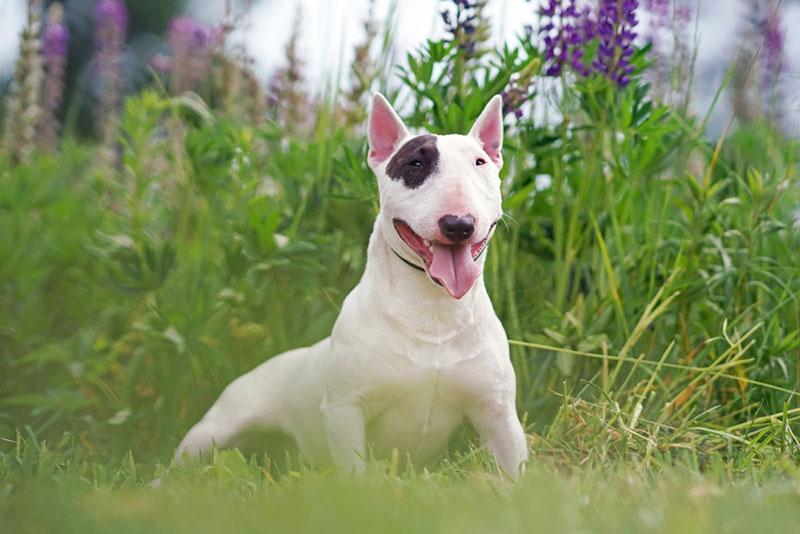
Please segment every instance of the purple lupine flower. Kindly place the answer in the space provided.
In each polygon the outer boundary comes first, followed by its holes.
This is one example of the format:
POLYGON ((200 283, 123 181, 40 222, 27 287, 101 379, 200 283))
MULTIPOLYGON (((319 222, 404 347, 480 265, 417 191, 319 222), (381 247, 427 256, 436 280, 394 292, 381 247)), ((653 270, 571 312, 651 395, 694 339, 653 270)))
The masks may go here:
POLYGON ((674 9, 675 13, 674 17, 676 25, 677 23, 686 27, 692 22, 693 16, 693 10, 691 6, 687 3, 681 3, 676 5, 674 9))
POLYGON ((774 85, 777 81, 784 67, 784 56, 785 34, 781 24, 780 15, 778 7, 773 0, 764 9, 765 12, 758 25, 764 40, 761 50, 762 70, 762 86, 766 89, 774 85))
POLYGON ((635 68, 629 63, 634 51, 633 42, 637 35, 635 29, 638 24, 636 13, 639 4, 638 0, 600 0, 597 22, 597 31, 600 41, 598 46, 597 57, 592 65, 595 71, 600 73, 616 83, 621 87, 625 87, 630 81, 630 76, 635 68))
POLYGON ((577 29, 582 42, 586 43, 592 40, 597 34, 597 24, 590 7, 586 6, 580 11, 577 20, 577 29))
MULTIPOLYGON (((209 70, 213 46, 217 40, 218 33, 202 26, 189 16, 179 16, 170 21, 167 38, 172 50, 172 61, 167 70, 172 70, 173 91, 180 93, 195 88, 197 84, 205 78, 209 70)), ((167 67, 167 63, 163 61, 161 67, 167 67)))
POLYGON ((42 114, 40 120, 40 146, 46 150, 52 150, 56 148, 58 132, 58 113, 62 100, 64 85, 64 72, 68 47, 69 33, 68 28, 63 20, 63 6, 57 2, 52 4, 48 10, 47 24, 43 33, 42 53, 45 70, 45 78, 42 90, 42 114))
POLYGON ((543 22, 539 30, 544 43, 544 74, 548 76, 559 76, 568 64, 575 72, 582 76, 588 76, 590 71, 584 60, 583 46, 595 36, 595 25, 588 7, 578 11, 577 0, 545 0, 539 10, 539 14, 543 22))
POLYGON ((535 89, 533 84, 536 76, 539 73, 541 65, 539 58, 534 58, 511 79, 501 94, 503 101, 503 116, 513 114, 517 120, 521 119, 523 115, 523 107, 535 94, 535 89))
POLYGON ((284 89, 284 74, 283 69, 276 69, 271 74, 267 83, 267 103, 269 107, 274 108, 280 104, 280 96, 284 89))
POLYGON ((172 58, 163 54, 156 54, 151 58, 150 62, 150 66, 156 71, 160 73, 165 74, 171 72, 173 67, 172 58))
POLYGON ((659 45, 663 34, 667 32, 672 33, 678 46, 684 45, 687 30, 692 20, 692 10, 685 0, 643 0, 642 8, 650 15, 650 20, 645 37, 646 41, 652 43, 655 48, 659 45))
POLYGON ((652 18, 651 29, 670 28, 671 26, 671 0, 643 0, 643 8, 651 15, 652 18))
POLYGON ((642 7, 644 12, 648 14, 648 23, 645 29, 644 40, 651 44, 650 55, 653 63, 646 75, 653 84, 656 92, 662 97, 669 95, 680 100, 683 92, 679 87, 683 84, 674 84, 673 80, 685 79, 689 74, 687 69, 691 68, 691 54, 689 42, 689 30, 693 16, 692 8, 688 5, 691 0, 643 0, 642 7))
MULTIPOLYGON (((671 6, 672 0, 643 0, 643 9, 651 16, 644 37, 645 41, 651 44, 653 52, 658 63, 662 63, 662 47, 663 33, 673 30, 671 15, 671 6)), ((679 25, 674 28, 677 31, 682 29, 679 25)))
POLYGON ((101 0, 96 4, 95 17, 95 36, 96 54, 95 59, 97 71, 101 86, 100 106, 102 139, 102 143, 106 159, 112 160, 116 134, 118 106, 122 82, 122 66, 123 50, 126 37, 128 18, 127 8, 123 0, 101 0))
POLYGON ((481 11, 486 1, 474 0, 445 0, 444 4, 452 4, 441 11, 441 16, 445 26, 445 30, 450 36, 450 40, 456 43, 459 50, 468 58, 477 57, 480 44, 487 39, 487 30, 481 19, 481 11))
POLYGON ((96 31, 95 29, 96 46, 101 51, 105 48, 112 47, 119 48, 124 42, 126 34, 128 21, 128 11, 124 0, 99 0, 96 6, 95 17, 96 31))
POLYGON ((45 56, 57 56, 62 57, 66 56, 68 47, 69 33, 68 27, 63 21, 63 8, 60 3, 56 2, 49 7, 48 12, 48 21, 43 36, 43 44, 42 51, 45 56))
POLYGON ((523 116, 523 112, 521 103, 518 103, 515 90, 515 86, 509 84, 509 87, 501 92, 503 104, 502 110, 503 116, 510 114, 513 114, 517 120, 521 119, 523 116))

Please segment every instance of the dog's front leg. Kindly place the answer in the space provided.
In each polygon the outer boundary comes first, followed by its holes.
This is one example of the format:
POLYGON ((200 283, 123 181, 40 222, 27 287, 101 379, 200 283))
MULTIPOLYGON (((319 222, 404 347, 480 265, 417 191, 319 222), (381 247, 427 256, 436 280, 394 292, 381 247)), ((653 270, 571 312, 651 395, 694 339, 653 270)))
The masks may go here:
POLYGON ((365 421, 363 409, 355 403, 333 404, 324 401, 321 407, 324 418, 331 455, 334 463, 350 472, 361 473, 365 466, 365 421))
POLYGON ((513 402, 499 404, 493 403, 486 405, 482 405, 473 410, 468 416, 471 423, 480 436, 482 444, 492 452, 500 469, 506 474, 516 481, 523 472, 528 458, 528 450, 525 435, 513 402))

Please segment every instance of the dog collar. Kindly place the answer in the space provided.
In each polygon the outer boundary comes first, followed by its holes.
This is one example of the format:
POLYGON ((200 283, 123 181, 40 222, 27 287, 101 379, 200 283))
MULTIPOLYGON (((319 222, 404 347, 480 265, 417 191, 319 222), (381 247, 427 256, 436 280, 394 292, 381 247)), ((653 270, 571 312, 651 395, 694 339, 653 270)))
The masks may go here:
POLYGON ((425 269, 411 262, 402 256, 395 250, 391 248, 392 251, 399 259, 412 268, 421 272, 425 272, 425 269))

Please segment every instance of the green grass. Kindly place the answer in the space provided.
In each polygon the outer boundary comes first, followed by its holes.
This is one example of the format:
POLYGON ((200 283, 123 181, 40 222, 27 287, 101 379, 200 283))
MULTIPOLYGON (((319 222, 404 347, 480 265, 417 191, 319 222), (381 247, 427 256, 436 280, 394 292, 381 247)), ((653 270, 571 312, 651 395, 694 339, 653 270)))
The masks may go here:
POLYGON ((237 451, 218 451, 209 462, 159 471, 162 486, 153 490, 131 455, 116 463, 85 461, 67 451, 52 451, 21 441, 17 457, 0 456, 0 473, 6 481, 1 487, 0 514, 5 532, 218 532, 222 531, 331 532, 677 532, 791 532, 796 530, 797 508, 800 503, 800 471, 794 463, 783 458, 736 476, 718 459, 702 474, 687 464, 656 470, 629 463, 609 462, 595 468, 578 463, 567 465, 534 446, 533 464, 518 486, 505 483, 490 470, 487 457, 478 451, 447 461, 432 472, 398 471, 390 462, 372 463, 366 474, 356 479, 331 471, 317 471, 298 466, 284 470, 280 476, 254 457, 248 461, 237 451))
POLYGON ((800 231, 792 221, 800 199, 797 167, 799 146, 767 120, 739 121, 715 143, 704 138, 704 122, 651 97, 646 50, 633 57, 638 75, 624 90, 598 76, 560 81, 560 98, 536 81, 543 57, 525 40, 475 58, 464 56, 455 42, 433 40, 404 60, 397 73, 403 87, 394 96, 409 125, 440 132, 465 132, 491 95, 513 87, 529 91, 529 107, 555 100, 559 120, 542 124, 533 113, 507 118, 502 177, 505 215, 488 253, 484 279, 509 336, 518 382, 518 402, 533 453, 530 469, 518 487, 504 482, 469 430, 462 432, 445 458, 426 472, 382 458, 359 480, 302 464, 301 459, 257 450, 251 458, 229 450, 185 468, 168 466, 176 443, 232 379, 273 355, 327 336, 345 295, 358 281, 378 200, 374 178, 366 167, 362 115, 365 93, 388 80, 372 80, 354 99, 331 89, 294 124, 275 108, 259 121, 219 99, 219 79, 197 89, 203 98, 150 89, 126 99, 118 135, 119 163, 108 167, 95 144, 65 136, 59 150, 18 165, 0 148, 0 531, 321 530, 692 532, 794 531, 800 494, 800 231))

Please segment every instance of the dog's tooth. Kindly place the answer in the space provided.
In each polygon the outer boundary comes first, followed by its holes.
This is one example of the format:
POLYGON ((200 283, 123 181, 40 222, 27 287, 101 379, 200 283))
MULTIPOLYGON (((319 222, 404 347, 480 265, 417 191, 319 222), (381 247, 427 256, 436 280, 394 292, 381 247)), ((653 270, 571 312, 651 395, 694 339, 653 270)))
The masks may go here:
POLYGON ((425 239, 424 238, 423 243, 424 245, 429 248, 431 247, 431 242, 429 240, 425 239))

